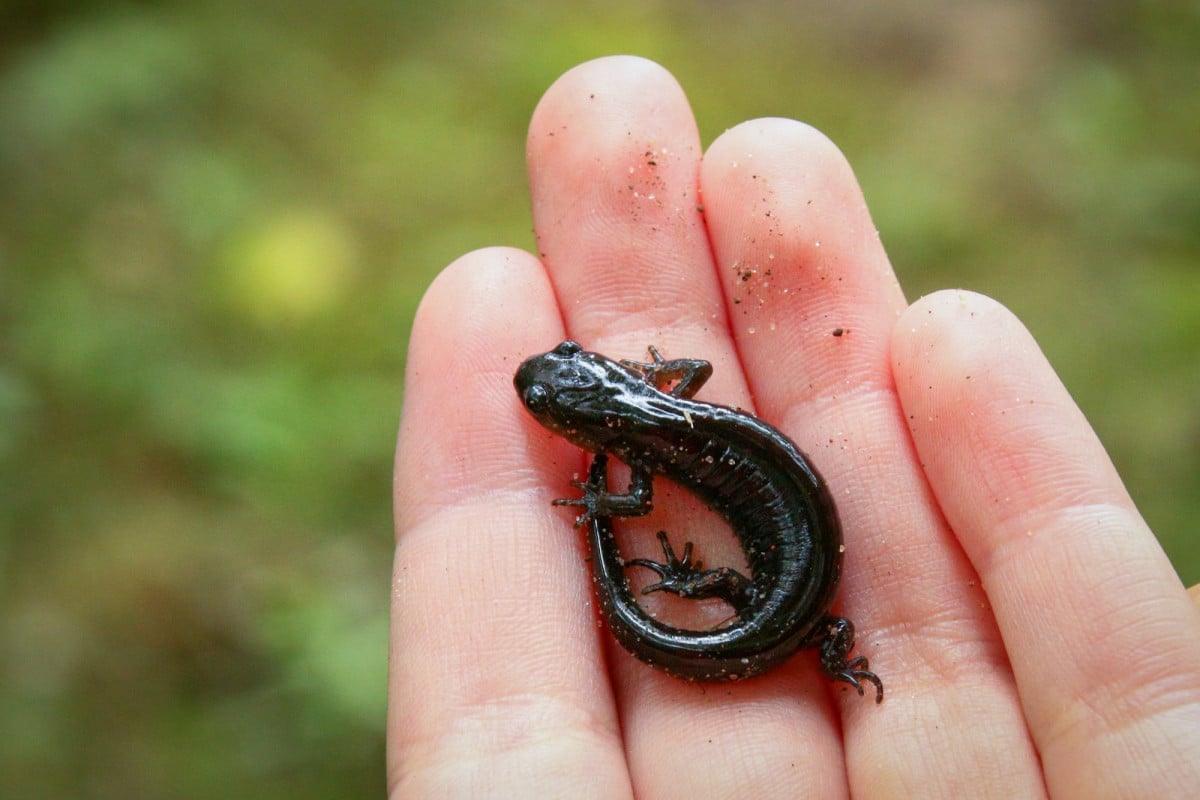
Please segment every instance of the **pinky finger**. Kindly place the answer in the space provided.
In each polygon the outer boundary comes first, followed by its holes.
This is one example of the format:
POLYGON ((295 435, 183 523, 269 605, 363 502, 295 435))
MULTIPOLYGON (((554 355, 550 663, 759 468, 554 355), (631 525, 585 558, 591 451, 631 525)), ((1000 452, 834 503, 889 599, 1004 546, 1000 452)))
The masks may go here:
POLYGON ((985 297, 964 292, 940 292, 915 303, 896 325, 891 354, 896 384, 915 445, 938 503, 982 580, 1010 657, 1028 725, 1040 752, 1050 795, 1078 797, 1189 796, 1200 783, 1200 615, 1127 493, 1099 441, 1027 331, 1008 311, 985 297))

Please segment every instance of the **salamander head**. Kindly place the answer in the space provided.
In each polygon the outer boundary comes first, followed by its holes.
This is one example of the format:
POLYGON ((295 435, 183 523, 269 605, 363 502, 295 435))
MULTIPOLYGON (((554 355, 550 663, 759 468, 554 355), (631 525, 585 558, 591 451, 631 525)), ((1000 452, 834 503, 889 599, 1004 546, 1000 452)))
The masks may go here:
POLYGON ((629 382, 628 372, 621 366, 597 354, 585 351, 577 342, 566 340, 549 352, 527 358, 514 375, 514 385, 526 409, 545 427, 578 445, 593 452, 603 449, 603 443, 611 437, 614 417, 614 399, 629 382))

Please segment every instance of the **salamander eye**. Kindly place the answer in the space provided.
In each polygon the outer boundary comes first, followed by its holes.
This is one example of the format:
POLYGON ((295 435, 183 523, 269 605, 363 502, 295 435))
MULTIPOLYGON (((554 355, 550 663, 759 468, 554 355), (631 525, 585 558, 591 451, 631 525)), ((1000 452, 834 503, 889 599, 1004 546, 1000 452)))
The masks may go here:
POLYGON ((561 356, 570 356, 578 353, 582 351, 582 346, 576 342, 571 340, 566 340, 561 343, 555 348, 554 353, 561 356))
POLYGON ((550 404, 550 393, 546 386, 542 384, 536 383, 527 388, 524 392, 523 399, 525 406, 532 412, 538 412, 545 409, 550 404))

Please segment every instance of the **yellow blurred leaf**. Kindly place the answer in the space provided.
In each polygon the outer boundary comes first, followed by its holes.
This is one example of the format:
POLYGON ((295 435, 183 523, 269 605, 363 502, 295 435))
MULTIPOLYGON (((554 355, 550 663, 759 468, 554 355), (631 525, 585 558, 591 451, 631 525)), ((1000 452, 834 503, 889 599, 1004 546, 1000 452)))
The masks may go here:
POLYGON ((284 212, 251 230, 234 245, 227 261, 225 279, 228 298, 234 308, 267 325, 302 323, 337 306, 344 297, 354 278, 357 256, 357 243, 347 226, 330 214, 313 210, 284 212))

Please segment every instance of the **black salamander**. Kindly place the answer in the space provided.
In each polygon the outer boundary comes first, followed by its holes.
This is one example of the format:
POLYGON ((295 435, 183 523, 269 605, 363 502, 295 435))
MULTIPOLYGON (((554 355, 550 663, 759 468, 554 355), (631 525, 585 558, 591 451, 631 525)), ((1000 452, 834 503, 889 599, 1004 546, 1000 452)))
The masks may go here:
POLYGON ((652 346, 650 363, 611 360, 566 340, 550 352, 528 358, 518 369, 513 382, 526 408, 543 426, 595 455, 586 482, 572 481, 584 496, 554 503, 582 508, 575 525, 588 525, 595 584, 603 614, 615 638, 640 660, 681 678, 710 681, 744 679, 773 668, 801 648, 818 647, 821 668, 829 678, 851 684, 862 696, 864 680, 875 686, 877 703, 883 700, 883 686, 862 655, 851 659, 855 626, 847 619, 828 614, 840 577, 843 533, 827 486, 797 447, 779 431, 745 412, 690 399, 712 374, 711 363, 692 359, 664 360, 652 346), (746 556, 751 578, 729 568, 701 570, 689 541, 677 556, 663 531, 658 532, 665 561, 622 560, 613 535, 612 518, 645 515, 652 509, 652 480, 659 473, 694 493, 729 523, 746 556), (731 605, 737 617, 728 625, 710 630, 681 629, 654 619, 637 602, 625 578, 627 565, 652 569, 660 579, 642 591, 667 591, 691 599, 718 597, 731 605), (630 487, 623 495, 607 490, 607 460, 610 454, 631 467, 630 487))

